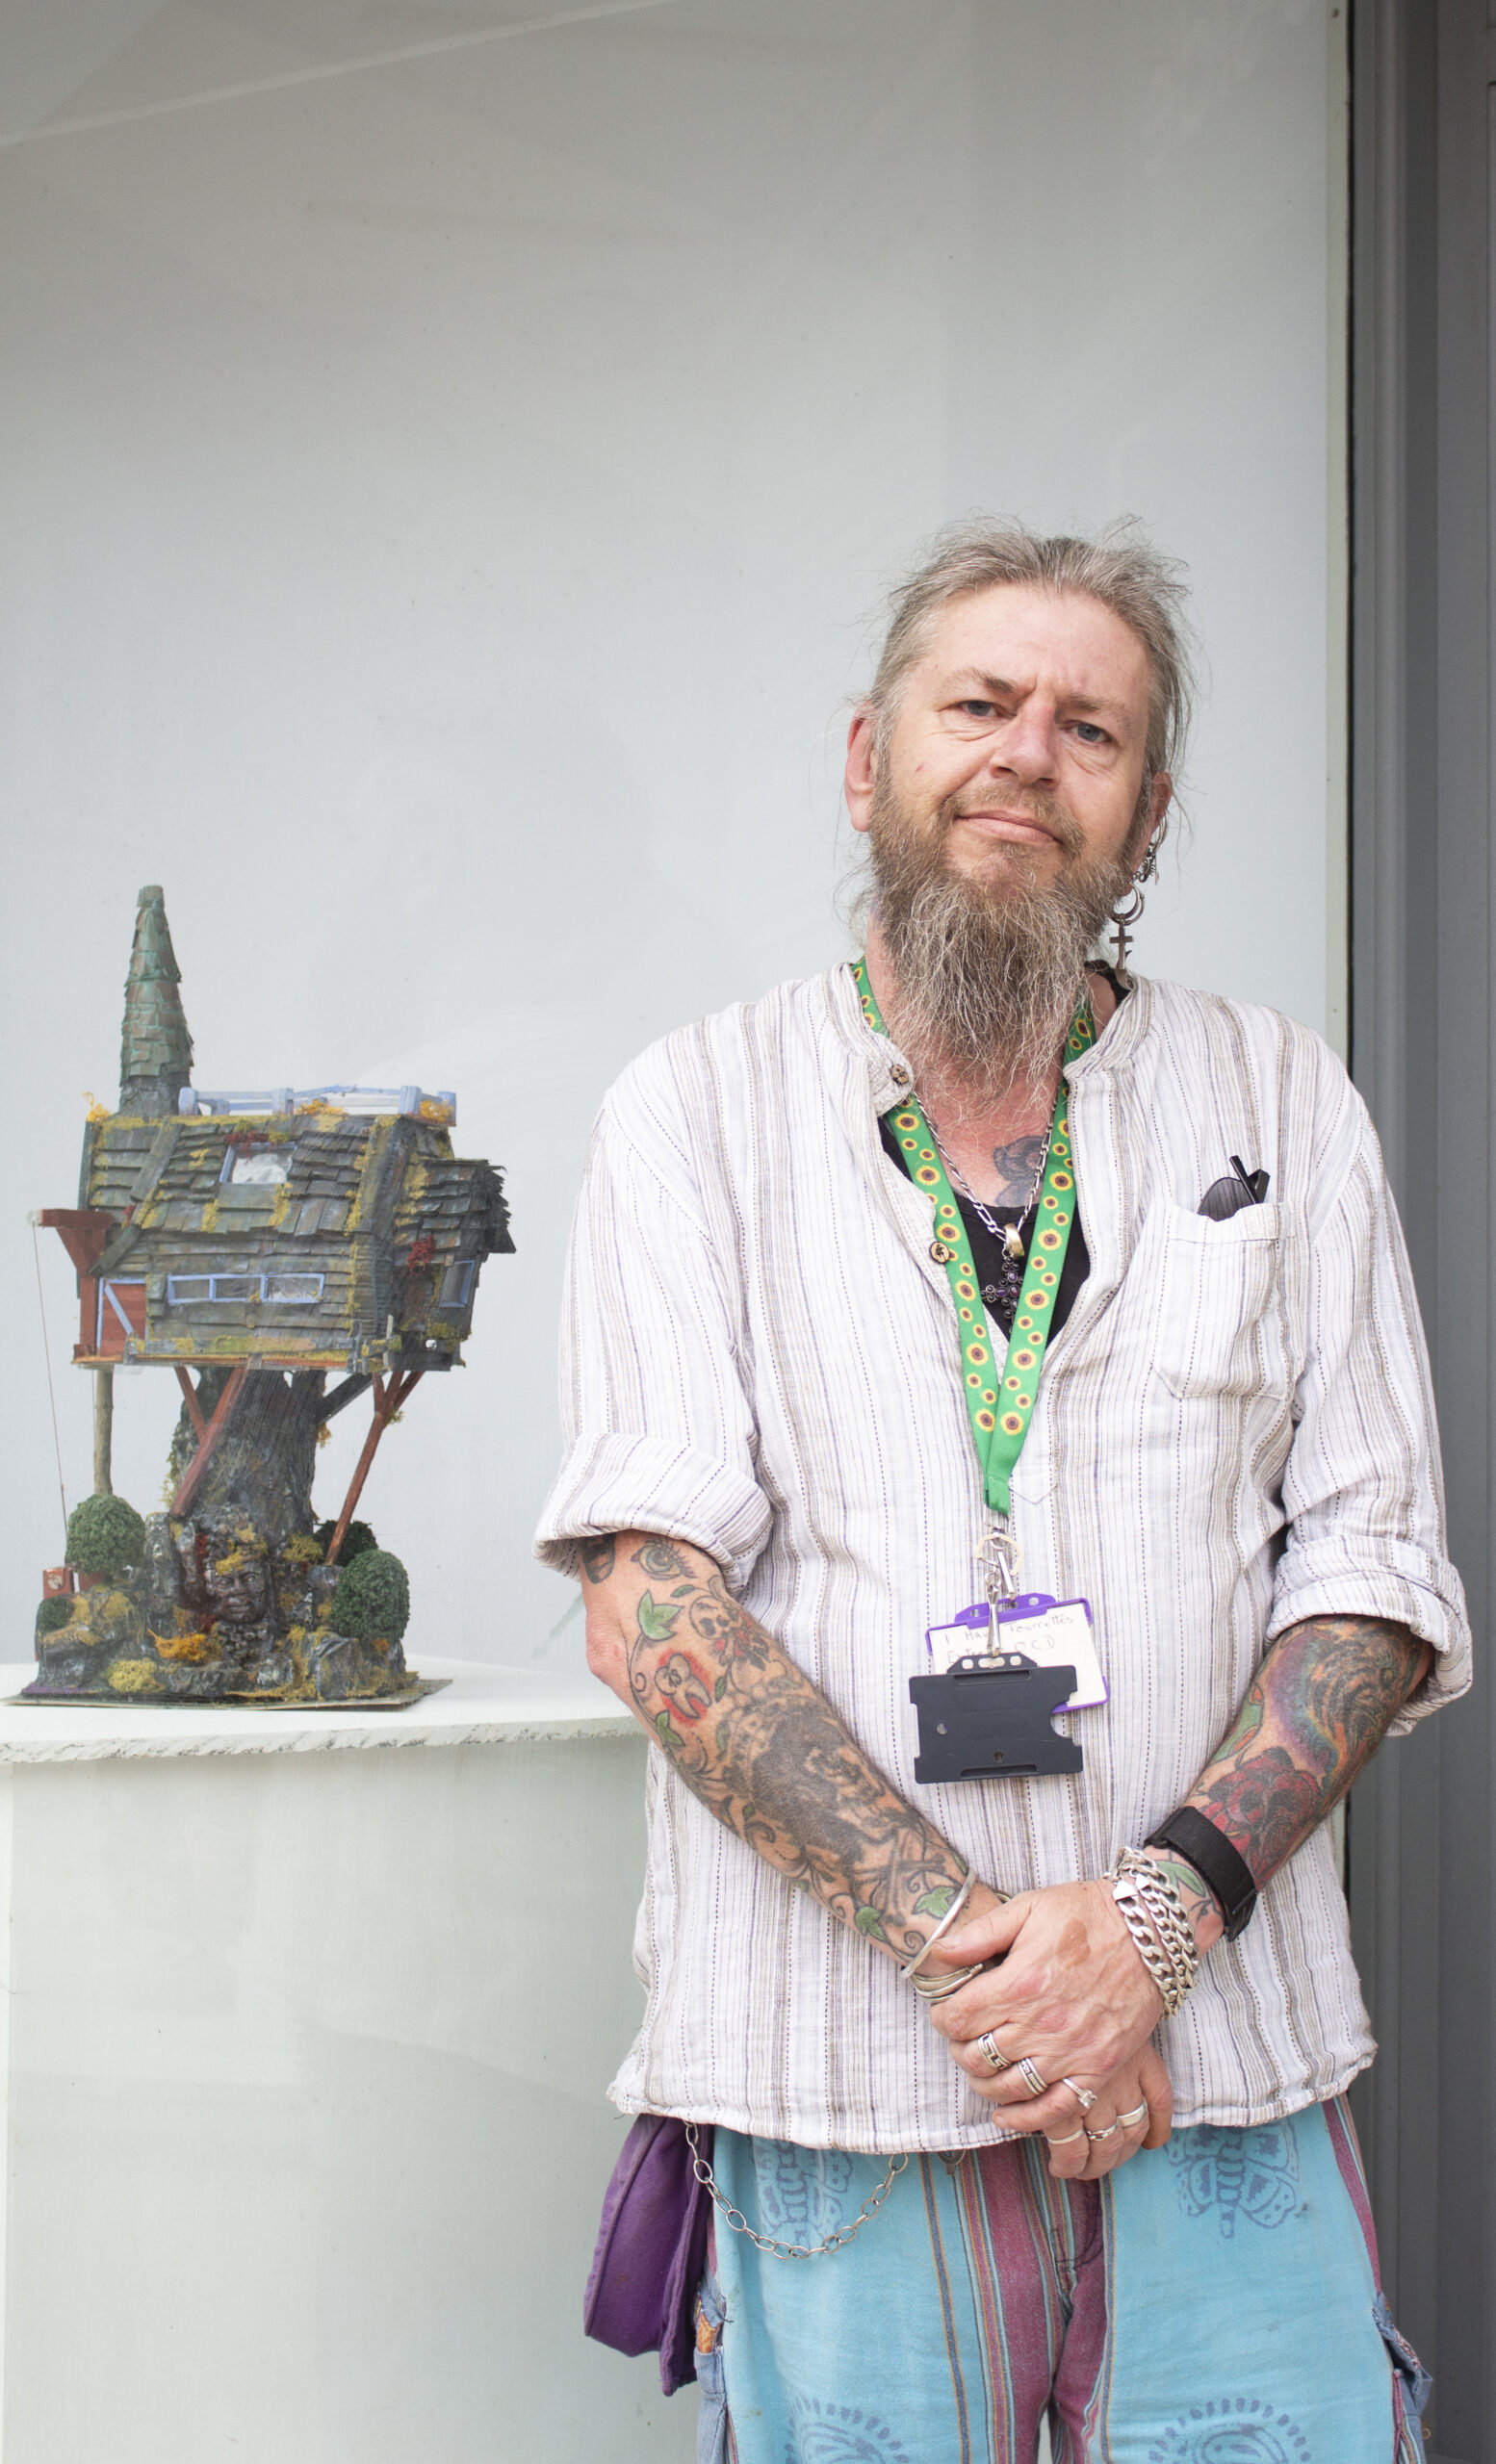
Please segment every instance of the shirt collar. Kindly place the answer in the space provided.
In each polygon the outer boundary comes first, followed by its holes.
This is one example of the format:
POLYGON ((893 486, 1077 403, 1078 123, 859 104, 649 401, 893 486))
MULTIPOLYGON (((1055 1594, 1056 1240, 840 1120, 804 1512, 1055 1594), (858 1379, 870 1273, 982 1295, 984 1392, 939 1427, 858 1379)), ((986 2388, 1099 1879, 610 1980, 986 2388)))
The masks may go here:
MULTIPOLYGON (((891 1039, 870 1027, 863 1014, 850 961, 833 966, 825 979, 833 1022, 842 1042, 866 1064, 870 1101, 880 1116, 909 1097, 914 1076, 907 1059, 891 1039)), ((1155 1005, 1154 987, 1149 979, 1134 978, 1130 995, 1120 1003, 1095 1044, 1065 1069, 1066 1079, 1072 1084, 1129 1065, 1151 1022, 1155 1005)))

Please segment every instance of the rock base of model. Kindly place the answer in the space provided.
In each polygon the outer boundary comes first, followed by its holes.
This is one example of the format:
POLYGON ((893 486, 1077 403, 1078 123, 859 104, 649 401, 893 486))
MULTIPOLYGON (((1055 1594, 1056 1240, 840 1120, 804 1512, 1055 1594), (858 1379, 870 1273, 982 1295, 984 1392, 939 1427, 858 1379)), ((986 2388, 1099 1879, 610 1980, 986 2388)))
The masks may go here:
POLYGON ((272 1544, 252 1522, 231 1511, 195 1519, 147 1518, 141 1564, 111 1575, 81 1577, 82 1587, 44 1599, 37 1618, 38 1675, 19 1699, 82 1704, 255 1703, 268 1706, 400 1707, 435 1689, 406 1665, 401 1637, 407 1608, 399 1562, 374 1550, 340 1566, 325 1565, 322 1539, 310 1530, 272 1544), (389 1598, 388 1632, 369 1632, 370 1609, 389 1598), (350 1613, 339 1622, 340 1592, 350 1613))

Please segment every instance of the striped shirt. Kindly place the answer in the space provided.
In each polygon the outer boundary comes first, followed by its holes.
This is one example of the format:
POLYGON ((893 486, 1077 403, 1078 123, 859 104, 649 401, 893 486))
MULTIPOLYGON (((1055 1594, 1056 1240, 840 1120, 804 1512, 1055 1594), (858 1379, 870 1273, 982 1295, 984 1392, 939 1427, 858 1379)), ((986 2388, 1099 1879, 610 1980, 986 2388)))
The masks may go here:
MULTIPOLYGON (((1459 1580, 1448 1558, 1428 1364, 1401 1234, 1365 1108, 1323 1041, 1285 1016, 1163 983, 1141 983, 1068 1074, 1075 1172, 1092 1270, 1049 1353, 1012 1495, 1023 1589, 1091 1599, 1111 1701, 1069 1721, 1086 1755, 1080 1775, 919 1787, 908 1681, 924 1667, 923 1632, 968 1604, 987 1516, 960 1386, 956 1317, 944 1269, 931 1257, 932 1203, 884 1154, 878 1117, 906 1095, 908 1065, 863 1019, 849 968, 841 966, 666 1037, 626 1070, 603 1103, 573 1236, 563 1330, 564 1457, 535 1544, 549 1564, 575 1574, 580 1538, 635 1526, 692 1542, 719 1561, 734 1591, 824 1690, 866 1753, 988 1879, 1013 1891, 1097 1875, 1184 1799, 1232 1721, 1272 1638, 1316 1613, 1399 1620, 1435 1647, 1434 1672, 1395 1731, 1469 1684, 1470 1642, 1459 1580), (1270 1199, 1218 1223, 1195 1210, 1234 1155, 1272 1173, 1270 1199)), ((611 2092, 621 2109, 671 2112, 765 2136, 860 2150, 949 2149, 1000 2136, 894 1966, 779 1875, 697 1804, 658 1747, 650 1756, 647 1878, 634 1944, 646 2013, 611 2092)), ((1212 1950, 1182 2014, 1159 2032, 1180 2124, 1253 2125, 1337 2093, 1373 2057, 1329 1834, 1321 1828, 1273 1879, 1246 1934, 1212 1950)))

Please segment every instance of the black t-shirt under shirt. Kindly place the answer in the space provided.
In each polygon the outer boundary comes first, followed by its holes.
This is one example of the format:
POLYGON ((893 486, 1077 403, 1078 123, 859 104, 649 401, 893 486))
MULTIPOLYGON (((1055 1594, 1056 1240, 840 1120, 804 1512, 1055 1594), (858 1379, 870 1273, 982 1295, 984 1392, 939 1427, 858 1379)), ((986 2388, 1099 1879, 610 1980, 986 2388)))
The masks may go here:
MULTIPOLYGON (((973 1263, 990 1320, 1000 1325, 1004 1338, 1011 1337, 1014 1308, 999 1299, 1003 1249, 987 1229, 971 1203, 951 1184, 970 1245, 973 1263)), ((1054 1301, 1050 1329, 1051 1338, 1066 1321, 1089 1270, 1089 1254, 1077 1207, 1054 1301)), ((907 1175, 908 1163, 886 1116, 879 1123, 884 1149, 907 1175)), ((987 1208, 993 1220, 1003 1226, 1019 1221, 1019 1210, 993 1207, 987 1208)))
MULTIPOLYGON (((952 1189, 970 1245, 972 1259, 989 1316, 1000 1325, 1004 1338, 1011 1338, 1014 1306, 999 1300, 1003 1280, 1000 1270, 1004 1253, 971 1204, 952 1183, 952 1189)), ((1056 1295, 1049 1331, 1051 1339, 1066 1322, 1089 1271, 1090 1260, 1079 1211, 1077 1193, 1076 1211, 1056 1295)), ((886 1117, 879 1121, 884 1149, 908 1177, 908 1162, 886 1117)), ((993 1207, 986 1209, 994 1221, 1005 1227, 1020 1219, 1019 1210, 993 1207)), ((1120 1002, 1126 992, 1109 966, 1098 970, 1106 975, 1120 1002)))

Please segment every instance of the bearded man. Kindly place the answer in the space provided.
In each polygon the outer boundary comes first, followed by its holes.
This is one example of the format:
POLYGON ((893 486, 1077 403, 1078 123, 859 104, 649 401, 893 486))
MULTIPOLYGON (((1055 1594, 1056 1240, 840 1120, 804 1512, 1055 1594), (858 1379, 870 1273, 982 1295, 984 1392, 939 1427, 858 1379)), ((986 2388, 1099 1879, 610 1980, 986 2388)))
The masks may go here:
POLYGON ((1057 2458, 1138 2464, 1411 2464, 1425 2380, 1384 2309, 1345 2089, 1373 2057, 1327 1816, 1380 1741, 1468 1683, 1469 1633, 1444 1534, 1436 1439, 1416 1304, 1373 1129, 1341 1066, 1309 1030, 1266 1010, 1110 971, 1092 953, 1155 859, 1182 747, 1189 686, 1174 571, 1131 532, 1090 543, 984 526, 948 536, 898 595, 877 676, 849 731, 846 801, 870 844, 873 900, 865 959, 671 1035, 627 1070, 603 1106, 573 1241, 562 1376, 568 1449, 536 1545, 584 1582, 590 1661, 650 1732, 648 1874, 635 1944, 646 2015, 612 2092, 624 2112, 675 2118, 715 2203, 712 2249, 694 2293, 703 2455, 753 2464, 1029 2464, 1046 2414, 1057 2458))

